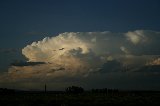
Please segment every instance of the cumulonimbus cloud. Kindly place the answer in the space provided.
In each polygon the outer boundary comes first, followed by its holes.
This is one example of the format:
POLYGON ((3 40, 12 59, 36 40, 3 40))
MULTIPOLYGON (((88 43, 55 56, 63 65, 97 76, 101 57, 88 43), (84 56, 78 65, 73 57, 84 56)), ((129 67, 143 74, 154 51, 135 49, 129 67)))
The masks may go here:
MULTIPOLYGON (((107 63, 113 66, 118 64, 122 69, 126 65, 128 65, 134 69, 135 65, 141 66, 146 64, 146 62, 151 60, 158 57, 157 56, 160 52, 160 51, 157 45, 160 39, 160 32, 141 30, 137 30, 135 31, 130 31, 126 33, 115 33, 107 31, 103 32, 68 32, 62 33, 57 36, 51 37, 47 37, 42 40, 28 45, 22 49, 22 54, 28 59, 27 63, 38 62, 44 62, 45 64, 30 65, 18 66, 14 66, 16 65, 10 67, 8 73, 13 78, 45 78, 43 77, 55 78, 65 76, 73 76, 78 75, 87 76, 91 73, 96 72, 100 72, 103 67, 107 68, 107 63)), ((108 70, 113 70, 111 69, 103 69, 103 71, 108 70)))

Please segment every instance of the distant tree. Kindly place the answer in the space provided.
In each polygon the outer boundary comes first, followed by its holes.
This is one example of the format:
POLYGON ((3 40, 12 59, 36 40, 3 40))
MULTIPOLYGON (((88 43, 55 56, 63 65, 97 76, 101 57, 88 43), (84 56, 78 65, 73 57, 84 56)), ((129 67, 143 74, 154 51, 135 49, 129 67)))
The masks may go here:
POLYGON ((69 86, 71 87, 68 87, 65 89, 66 93, 70 93, 75 94, 83 93, 84 91, 85 90, 81 87, 73 86, 69 86))
POLYGON ((0 88, 0 94, 11 94, 15 93, 15 90, 11 89, 4 88, 0 88))
POLYGON ((107 95, 105 94, 109 95, 107 94, 112 95, 118 95, 119 94, 119 90, 117 89, 110 89, 104 88, 102 89, 93 89, 91 90, 93 94, 94 93, 99 93, 107 95))

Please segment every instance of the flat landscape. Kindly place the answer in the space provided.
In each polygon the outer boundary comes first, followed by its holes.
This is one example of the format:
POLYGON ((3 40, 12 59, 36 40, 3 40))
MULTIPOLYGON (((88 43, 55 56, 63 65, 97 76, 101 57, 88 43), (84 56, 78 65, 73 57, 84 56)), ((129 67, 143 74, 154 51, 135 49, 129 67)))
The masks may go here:
POLYGON ((0 106, 97 106, 116 105, 127 105, 131 106, 136 105, 160 105, 160 92, 154 91, 129 91, 123 91, 115 93, 104 93, 98 92, 100 93, 95 93, 88 91, 78 94, 70 94, 60 91, 56 91, 40 92, 34 91, 36 92, 26 91, 22 91, 20 92, 4 94, 1 94, 0 97, 0 106))

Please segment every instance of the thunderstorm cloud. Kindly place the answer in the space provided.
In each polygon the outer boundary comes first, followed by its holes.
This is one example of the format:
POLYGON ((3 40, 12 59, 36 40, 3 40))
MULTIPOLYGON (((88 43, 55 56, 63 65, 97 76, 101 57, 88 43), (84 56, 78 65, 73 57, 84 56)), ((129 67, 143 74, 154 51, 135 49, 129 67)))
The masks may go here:
POLYGON ((40 41, 33 42, 33 43, 28 45, 22 49, 22 53, 27 59, 27 61, 22 63, 14 64, 8 69, 8 76, 14 79, 29 78, 54 78, 66 76, 70 77, 75 76, 84 76, 86 77, 93 73, 109 72, 124 71, 136 71, 142 67, 147 66, 160 65, 159 58, 160 58, 159 53, 160 55, 160 48, 158 47, 160 38, 160 32, 153 31, 147 30, 138 30, 134 31, 130 31, 125 33, 114 33, 109 31, 101 32, 68 32, 62 33, 56 36, 51 37, 47 37, 40 41))

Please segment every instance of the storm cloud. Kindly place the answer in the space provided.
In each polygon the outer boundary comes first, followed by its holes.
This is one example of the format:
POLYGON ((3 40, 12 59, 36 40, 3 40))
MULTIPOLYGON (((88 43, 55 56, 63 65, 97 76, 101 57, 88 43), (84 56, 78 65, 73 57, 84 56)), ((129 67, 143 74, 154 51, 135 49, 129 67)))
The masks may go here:
POLYGON ((135 31, 129 31, 125 33, 114 33, 109 31, 99 32, 65 32, 53 37, 47 37, 40 41, 34 42, 28 45, 22 49, 22 54, 29 60, 24 64, 14 64, 9 68, 8 73, 11 77, 16 79, 23 78, 54 78, 66 76, 70 77, 75 76, 83 76, 88 77, 91 73, 100 72, 98 73, 104 72, 106 73, 109 72, 125 71, 127 66, 128 71, 133 71, 138 69, 136 68, 148 65, 153 65, 155 60, 159 58, 160 50, 158 46, 160 38, 160 32, 153 31, 147 30, 137 30, 135 31), (43 62, 41 63, 38 62, 43 62))
POLYGON ((26 66, 33 66, 38 65, 45 64, 45 62, 26 62, 21 61, 12 63, 11 62, 11 66, 17 66, 21 67, 26 66))

